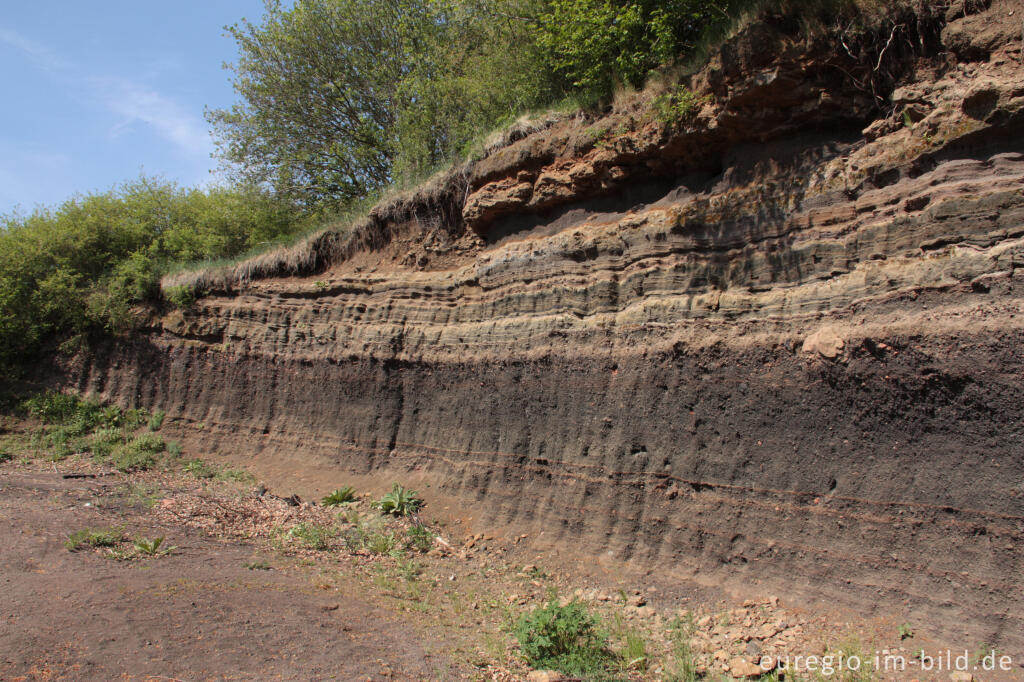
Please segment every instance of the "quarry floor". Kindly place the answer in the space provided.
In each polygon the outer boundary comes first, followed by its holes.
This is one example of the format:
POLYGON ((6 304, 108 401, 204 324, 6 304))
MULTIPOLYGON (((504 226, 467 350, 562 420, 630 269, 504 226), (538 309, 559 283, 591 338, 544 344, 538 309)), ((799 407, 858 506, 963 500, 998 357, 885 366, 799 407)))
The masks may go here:
MULTIPOLYGON (((762 656, 856 654, 868 661, 877 653, 904 657, 909 663, 903 671, 827 675, 809 670, 788 679, 953 679, 948 671, 922 672, 914 651, 940 652, 943 644, 927 639, 927 624, 895 624, 846 613, 809 612, 789 605, 784 594, 761 602, 733 602, 681 587, 674 593, 654 576, 645 581, 628 572, 602 584, 572 568, 587 563, 569 547, 553 556, 531 554, 528 538, 461 534, 458 524, 432 516, 429 504, 419 519, 439 537, 426 553, 398 544, 384 555, 345 545, 346 533, 357 527, 402 539, 410 522, 381 518, 366 496, 343 508, 287 500, 272 484, 245 477, 198 478, 179 469, 123 474, 78 455, 57 462, 21 456, 0 465, 0 680, 35 680, 521 680, 529 675, 509 628, 518 616, 551 598, 579 597, 600 615, 623 662, 612 679, 676 680, 682 636, 703 679, 733 679, 744 662, 757 663, 762 656), (115 547, 66 548, 68 535, 83 529, 112 529, 120 540, 115 547), (337 534, 316 550, 288 529, 334 522, 337 534), (143 556, 133 549, 132 539, 163 537, 167 555, 143 556), (643 643, 644 661, 629 665, 625 648, 627 634, 643 643)), ((1022 679, 1016 663, 1010 673, 973 672, 975 680, 1022 679)), ((983 643, 970 650, 971 666, 980 665, 983 643)))

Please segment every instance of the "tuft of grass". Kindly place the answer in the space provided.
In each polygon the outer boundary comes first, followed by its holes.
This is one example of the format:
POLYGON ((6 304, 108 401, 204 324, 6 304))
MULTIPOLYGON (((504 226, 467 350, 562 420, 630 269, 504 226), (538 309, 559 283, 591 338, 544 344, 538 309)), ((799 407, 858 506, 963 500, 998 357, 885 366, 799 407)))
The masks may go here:
POLYGON ((667 125, 678 125, 688 120, 694 116, 703 100, 683 85, 679 85, 674 90, 662 94, 656 97, 653 102, 653 110, 658 120, 667 125))
POLYGON ((151 415, 148 424, 149 431, 159 431, 161 428, 166 417, 166 413, 162 410, 158 409, 151 415))
POLYGON ((422 553, 428 552, 434 545, 435 534, 421 524, 413 524, 407 531, 408 539, 407 546, 410 548, 422 553))
POLYGON ((132 483, 126 487, 125 492, 130 500, 135 504, 148 508, 154 507, 161 496, 161 492, 159 486, 132 483))
POLYGON ((266 571, 273 570, 273 568, 268 562, 264 561, 252 561, 248 562, 244 562, 242 566, 250 570, 259 570, 266 571))
POLYGON ((66 549, 73 552, 86 547, 98 548, 99 547, 114 547, 121 541, 123 533, 122 529, 93 529, 85 528, 70 534, 64 544, 66 549))
POLYGON ((422 501, 417 496, 415 491, 404 488, 397 483, 393 483, 393 489, 374 504, 382 513, 387 515, 404 516, 417 512, 422 506, 422 501))
POLYGON ((624 633, 624 645, 619 654, 621 661, 622 667, 627 670, 638 670, 645 671, 648 666, 647 640, 639 629, 631 628, 624 633))
POLYGON ((293 527, 287 534, 294 539, 307 548, 318 551, 323 551, 329 549, 331 545, 331 541, 337 534, 333 528, 326 526, 308 522, 303 522, 293 527))
POLYGON ((216 475, 216 470, 201 459, 196 458, 188 461, 183 466, 183 471, 199 479, 213 479, 216 475))
POLYGON ((157 455, 165 451, 166 446, 162 438, 154 434, 147 433, 134 437, 131 441, 114 448, 111 457, 114 467, 123 472, 145 471, 154 468, 157 464, 157 455))
POLYGON ((364 548, 371 553, 377 555, 383 555, 394 554, 397 549, 397 540, 394 532, 385 532, 381 531, 367 534, 362 543, 364 548))
POLYGON ((321 502, 325 506, 337 506, 351 502, 355 499, 354 489, 350 486, 346 486, 335 490, 323 498, 321 502))
POLYGON ((696 658, 689 643, 694 630, 694 624, 692 614, 688 614, 686 620, 677 616, 670 622, 668 631, 671 648, 670 654, 665 666, 665 682, 697 682, 700 678, 697 673, 696 658))

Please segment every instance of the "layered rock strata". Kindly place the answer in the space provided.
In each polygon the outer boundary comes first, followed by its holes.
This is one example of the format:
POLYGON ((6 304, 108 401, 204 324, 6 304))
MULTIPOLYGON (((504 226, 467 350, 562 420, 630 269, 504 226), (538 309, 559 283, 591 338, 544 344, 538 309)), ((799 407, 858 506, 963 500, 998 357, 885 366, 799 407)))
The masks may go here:
POLYGON ((869 612, 898 610, 942 635, 1024 652, 1024 172, 1024 70, 1014 16, 998 1, 984 11, 953 7, 887 53, 883 39, 870 60, 835 57, 835 42, 802 40, 770 23, 753 27, 729 42, 689 84, 697 96, 683 120, 665 121, 641 95, 599 120, 564 119, 504 145, 462 171, 454 211, 415 205, 308 276, 253 279, 166 315, 147 335, 106 346, 71 377, 82 390, 165 409, 171 417, 203 426, 204 443, 354 472, 431 481, 487 523, 544 529, 547 543, 649 566, 672 576, 845 604, 869 612), (889 91, 877 91, 874 57, 893 60, 889 91))

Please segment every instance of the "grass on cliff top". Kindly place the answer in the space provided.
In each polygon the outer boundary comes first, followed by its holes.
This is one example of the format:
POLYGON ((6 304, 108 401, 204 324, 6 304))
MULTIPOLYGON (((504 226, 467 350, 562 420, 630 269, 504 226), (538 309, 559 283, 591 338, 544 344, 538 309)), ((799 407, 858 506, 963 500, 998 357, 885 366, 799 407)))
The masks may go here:
MULTIPOLYGON (((690 77, 706 65, 714 52, 745 29, 769 17, 798 25, 796 34, 807 38, 834 33, 838 50, 844 49, 840 36, 867 35, 899 14, 919 6, 908 0, 723 0, 721 11, 730 17, 729 21, 709 25, 685 61, 652 72, 641 92, 619 87, 609 103, 585 105, 581 96, 569 95, 541 110, 528 112, 480 134, 463 147, 460 157, 400 183, 396 182, 353 203, 325 221, 270 243, 264 244, 232 258, 177 264, 162 279, 159 285, 166 299, 182 308, 210 292, 228 290, 245 282, 269 277, 309 275, 327 268, 344 250, 345 246, 374 213, 386 221, 389 207, 419 192, 430 192, 446 186, 469 165, 517 141, 575 117, 583 127, 623 106, 635 106, 637 101, 665 123, 674 123, 686 118, 700 100, 685 86, 690 77)), ((873 51, 878 52, 885 48, 878 44, 873 51)))

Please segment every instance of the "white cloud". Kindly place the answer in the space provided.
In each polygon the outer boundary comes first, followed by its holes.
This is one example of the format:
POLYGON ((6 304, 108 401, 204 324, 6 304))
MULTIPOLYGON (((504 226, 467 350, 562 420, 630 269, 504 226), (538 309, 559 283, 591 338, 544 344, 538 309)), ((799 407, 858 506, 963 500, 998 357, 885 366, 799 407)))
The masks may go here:
POLYGON ((4 43, 21 51, 33 59, 38 66, 50 71, 57 71, 66 69, 70 66, 64 59, 44 45, 9 29, 0 28, 0 42, 4 43))
POLYGON ((153 128, 159 136, 175 145, 181 151, 191 155, 208 155, 213 146, 203 119, 182 109, 178 104, 163 94, 126 79, 111 77, 96 77, 89 80, 97 96, 110 111, 123 118, 111 131, 115 133, 137 121, 153 128))
POLYGON ((85 74, 80 67, 71 63, 45 45, 9 29, 0 28, 0 41, 26 54, 39 67, 50 72, 65 83, 69 91, 77 90, 84 84, 88 89, 82 94, 85 99, 97 102, 110 112, 122 119, 110 128, 114 135, 136 123, 141 123, 152 128, 155 133, 186 155, 208 156, 214 148, 202 116, 187 111, 171 98, 141 83, 120 76, 85 74))

